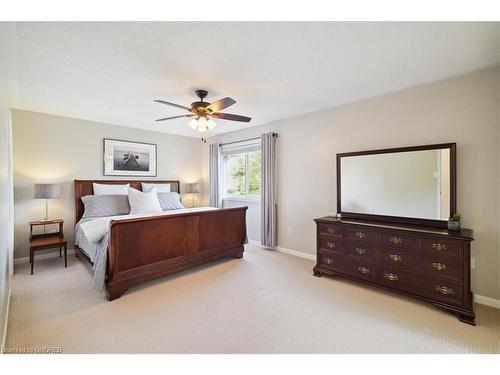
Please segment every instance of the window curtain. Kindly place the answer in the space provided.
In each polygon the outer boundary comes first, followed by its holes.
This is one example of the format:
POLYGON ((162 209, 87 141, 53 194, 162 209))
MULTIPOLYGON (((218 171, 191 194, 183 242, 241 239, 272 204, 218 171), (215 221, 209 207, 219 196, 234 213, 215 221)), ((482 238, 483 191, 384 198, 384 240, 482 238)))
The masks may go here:
POLYGON ((209 193, 210 197, 209 201, 211 207, 222 207, 222 201, 220 191, 219 175, 220 167, 220 147, 219 143, 209 144, 209 193))
POLYGON ((261 135, 261 142, 262 164, 261 172, 262 176, 261 189, 261 244, 266 247, 273 248, 277 246, 277 133, 267 133, 261 135))

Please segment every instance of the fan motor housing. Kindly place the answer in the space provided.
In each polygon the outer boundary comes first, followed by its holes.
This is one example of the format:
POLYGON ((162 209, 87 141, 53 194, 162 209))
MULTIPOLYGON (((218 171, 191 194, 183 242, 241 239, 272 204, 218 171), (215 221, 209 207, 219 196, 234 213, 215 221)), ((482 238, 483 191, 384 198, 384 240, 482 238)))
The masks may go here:
POLYGON ((192 103, 191 104, 192 111, 200 114, 204 114, 208 112, 210 111, 205 108, 211 104, 208 102, 197 101, 192 103))

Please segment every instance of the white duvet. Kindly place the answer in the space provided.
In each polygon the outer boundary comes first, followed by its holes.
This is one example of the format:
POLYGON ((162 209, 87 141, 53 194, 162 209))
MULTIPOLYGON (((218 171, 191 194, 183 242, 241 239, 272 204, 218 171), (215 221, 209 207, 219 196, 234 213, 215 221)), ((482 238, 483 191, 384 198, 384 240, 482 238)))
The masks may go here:
POLYGON ((124 220, 133 218, 137 218, 157 216, 166 216, 174 214, 188 213, 193 212, 217 210, 217 208, 209 207, 198 207, 194 208, 188 208, 166 211, 159 213, 144 214, 122 215, 107 217, 93 219, 80 224, 80 228, 87 239, 92 243, 96 243, 102 240, 106 235, 108 233, 111 220, 124 220))

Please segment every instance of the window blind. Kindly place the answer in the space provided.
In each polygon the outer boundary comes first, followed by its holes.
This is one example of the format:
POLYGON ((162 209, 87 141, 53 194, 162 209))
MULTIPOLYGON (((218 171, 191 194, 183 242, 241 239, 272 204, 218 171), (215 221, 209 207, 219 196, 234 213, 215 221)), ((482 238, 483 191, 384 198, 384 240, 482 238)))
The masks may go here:
POLYGON ((256 139, 258 140, 245 141, 234 143, 227 145, 221 145, 221 151, 224 156, 257 151, 261 150, 261 143, 260 139, 256 139))

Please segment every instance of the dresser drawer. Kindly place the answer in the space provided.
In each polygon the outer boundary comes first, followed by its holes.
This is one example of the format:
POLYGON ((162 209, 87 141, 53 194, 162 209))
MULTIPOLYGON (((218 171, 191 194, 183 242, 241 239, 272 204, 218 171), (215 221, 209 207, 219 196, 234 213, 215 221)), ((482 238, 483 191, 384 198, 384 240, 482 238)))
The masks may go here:
POLYGON ((368 243, 364 241, 354 240, 345 240, 345 249, 346 255, 353 257, 364 259, 370 259, 377 260, 377 254, 375 245, 368 243))
POLYGON ((319 234, 322 235, 330 236, 343 237, 343 228, 341 225, 337 224, 333 224, 319 223, 318 226, 319 234))
POLYGON ((386 246, 396 247, 400 248, 404 248, 414 250, 417 248, 417 242, 416 238, 404 235, 397 234, 393 233, 383 233, 381 236, 380 243, 386 246))
POLYGON ((460 305, 463 301, 463 289, 462 285, 453 282, 427 278, 420 275, 391 268, 381 266, 377 274, 377 281, 381 284, 401 290, 407 291, 421 296, 449 303, 460 305))
POLYGON ((459 305, 463 304, 463 286, 460 284, 448 281, 428 279, 424 278, 421 282, 421 288, 418 293, 424 296, 430 298, 453 304, 459 305))
POLYGON ((329 255, 328 253, 320 252, 319 255, 320 257, 319 262, 320 266, 331 269, 337 272, 347 275, 362 279, 371 281, 375 280, 376 274, 376 265, 372 262, 368 261, 348 259, 344 257, 333 255, 329 255))
POLYGON ((416 252, 412 251, 407 251, 400 249, 382 248, 382 246, 379 250, 379 259, 381 263, 386 265, 390 267, 401 268, 411 270, 417 270, 417 256, 416 252))
POLYGON ((459 281, 463 280, 463 264, 456 262, 456 259, 451 257, 436 257, 428 255, 421 254, 419 257, 419 269, 422 274, 435 278, 441 278, 455 280, 459 281))
POLYGON ((322 236, 318 238, 319 248, 321 250, 325 250, 327 251, 336 253, 341 254, 343 253, 343 240, 336 237, 330 236, 322 236))
POLYGON ((402 271, 398 269, 382 266, 381 266, 377 275, 377 281, 382 284, 398 289, 412 292, 416 292, 418 289, 418 283, 421 277, 414 273, 402 271))
POLYGON ((363 228, 347 228, 346 233, 346 238, 351 239, 359 240, 362 241, 377 242, 378 236, 377 232, 372 230, 366 230, 363 228))
POLYGON ((444 240, 437 238, 422 238, 420 241, 420 248, 421 252, 423 252, 434 255, 448 255, 463 258, 462 249, 459 242, 452 241, 448 240, 444 240))

